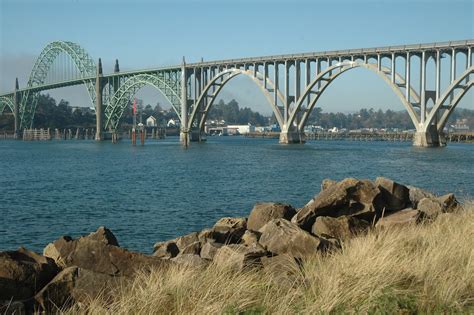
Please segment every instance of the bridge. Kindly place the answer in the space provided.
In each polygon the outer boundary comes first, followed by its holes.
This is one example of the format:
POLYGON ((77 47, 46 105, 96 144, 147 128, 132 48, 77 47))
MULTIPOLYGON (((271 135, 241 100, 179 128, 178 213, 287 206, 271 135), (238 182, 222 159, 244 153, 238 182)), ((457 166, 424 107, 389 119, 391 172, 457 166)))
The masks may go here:
POLYGON ((126 107, 137 91, 147 85, 155 87, 165 97, 178 116, 181 124, 180 141, 186 146, 191 141, 201 141, 206 119, 218 94, 229 81, 239 75, 247 76, 257 85, 267 100, 281 129, 279 142, 284 144, 305 142, 304 127, 312 110, 317 104, 320 97, 329 85, 346 72, 356 68, 363 68, 376 74, 389 85, 405 107, 416 130, 413 142, 414 146, 433 147, 447 145, 443 130, 450 115, 473 84, 472 51, 474 40, 446 42, 318 52, 188 63, 183 59, 181 65, 122 72, 116 59, 114 73, 104 74, 100 57, 97 65, 89 54, 75 42, 55 41, 45 47, 35 62, 26 87, 20 88, 16 78, 14 91, 0 95, 0 115, 6 110, 13 112, 15 133, 19 134, 22 129, 32 128, 39 95, 42 91, 77 85, 84 85, 96 110, 96 140, 102 140, 105 129, 115 133, 126 107))

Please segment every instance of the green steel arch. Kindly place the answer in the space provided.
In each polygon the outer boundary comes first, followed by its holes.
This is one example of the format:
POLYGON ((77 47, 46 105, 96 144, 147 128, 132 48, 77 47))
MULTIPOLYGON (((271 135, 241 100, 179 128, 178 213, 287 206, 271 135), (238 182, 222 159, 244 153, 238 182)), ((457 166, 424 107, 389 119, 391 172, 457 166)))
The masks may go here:
MULTIPOLYGON (((65 53, 70 57, 79 71, 82 78, 90 77, 95 75, 96 67, 95 63, 88 53, 76 43, 65 41, 54 41, 46 46, 38 57, 32 70, 27 84, 27 88, 32 88, 40 86, 44 84, 51 66, 60 53, 65 53)), ((31 128, 33 123, 34 116, 39 96, 39 92, 27 90, 21 99, 19 111, 20 115, 20 128, 31 128)), ((92 103, 95 104, 95 87, 94 82, 89 79, 83 81, 89 93, 92 103)))
POLYGON ((12 98, 10 97, 0 97, 0 116, 4 111, 4 110, 8 107, 13 114, 14 111, 14 103, 12 98))
POLYGON ((166 77, 166 73, 162 72, 159 72, 155 74, 141 74, 133 76, 124 81, 110 99, 109 105, 105 108, 105 127, 113 130, 117 129, 121 117, 130 99, 135 95, 138 90, 147 85, 152 86, 162 93, 169 102, 181 121, 180 105, 181 107, 181 99, 180 95, 181 91, 181 85, 179 81, 173 82, 169 81, 166 77))

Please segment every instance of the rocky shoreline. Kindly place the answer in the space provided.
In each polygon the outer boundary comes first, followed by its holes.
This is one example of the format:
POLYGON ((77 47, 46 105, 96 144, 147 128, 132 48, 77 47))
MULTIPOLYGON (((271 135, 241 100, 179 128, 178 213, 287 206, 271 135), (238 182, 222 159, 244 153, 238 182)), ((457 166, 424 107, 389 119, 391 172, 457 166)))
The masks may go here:
POLYGON ((340 181, 324 180, 321 185, 321 192, 312 198, 304 207, 297 209, 288 204, 276 203, 257 203, 247 217, 234 218, 228 217, 218 220, 213 227, 155 244, 153 255, 147 255, 122 248, 111 231, 103 226, 89 235, 75 239, 64 236, 47 245, 41 255, 23 248, 13 251, 0 252, 0 312, 8 314, 23 314, 38 311, 55 312, 77 303, 88 303, 99 295, 113 301, 117 289, 127 286, 136 274, 159 268, 181 265, 191 268, 205 268, 210 265, 226 266, 238 272, 256 268, 274 270, 284 274, 280 267, 292 263, 297 269, 301 260, 310 256, 340 250, 342 242, 373 229, 390 229, 402 226, 428 223, 441 215, 451 215, 459 205, 454 195, 436 196, 419 188, 407 186, 379 176, 375 181, 350 178, 340 181))

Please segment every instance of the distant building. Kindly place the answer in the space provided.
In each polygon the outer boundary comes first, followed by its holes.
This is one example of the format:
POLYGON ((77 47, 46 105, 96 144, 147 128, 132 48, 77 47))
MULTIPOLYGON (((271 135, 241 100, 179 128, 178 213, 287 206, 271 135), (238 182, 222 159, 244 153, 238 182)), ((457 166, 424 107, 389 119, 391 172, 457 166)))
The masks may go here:
POLYGON ((169 128, 173 128, 180 127, 180 122, 178 121, 173 120, 175 119, 170 119, 167 123, 167 127, 169 128))
POLYGON ((156 127, 157 125, 157 121, 155 117, 151 116, 149 116, 146 120, 146 126, 149 127, 156 127))
POLYGON ((251 125, 252 124, 249 124, 245 125, 228 125, 227 127, 229 135, 230 134, 246 134, 255 132, 255 126, 251 125))

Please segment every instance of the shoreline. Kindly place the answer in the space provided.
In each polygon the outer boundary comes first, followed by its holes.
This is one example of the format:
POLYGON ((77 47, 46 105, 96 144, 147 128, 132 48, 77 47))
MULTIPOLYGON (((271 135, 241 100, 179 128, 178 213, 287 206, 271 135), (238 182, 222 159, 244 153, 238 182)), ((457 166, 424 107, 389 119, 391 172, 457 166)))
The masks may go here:
POLYGON ((0 266, 9 266, 35 280, 34 285, 17 278, 1 267, 0 287, 9 288, 0 298, 4 301, 15 301, 16 305, 28 313, 33 310, 52 311, 56 305, 67 308, 97 297, 99 293, 110 293, 120 284, 128 283, 147 270, 168 270, 175 268, 187 268, 193 270, 208 270, 205 268, 221 268, 237 274, 276 270, 278 274, 287 268, 301 268, 307 260, 339 254, 352 240, 390 231, 428 227, 443 218, 447 219, 454 218, 460 206, 454 195, 435 196, 417 187, 405 186, 386 178, 379 177, 374 181, 349 178, 341 181, 324 180, 321 185, 321 192, 312 198, 304 207, 297 209, 288 204, 278 203, 257 203, 247 217, 226 217, 218 220, 213 227, 155 244, 153 256, 123 249, 110 229, 102 227, 95 232, 76 239, 64 236, 46 246, 42 256, 21 247, 18 251, 0 252, 0 266), (25 266, 34 266, 33 271, 27 270, 25 266))

